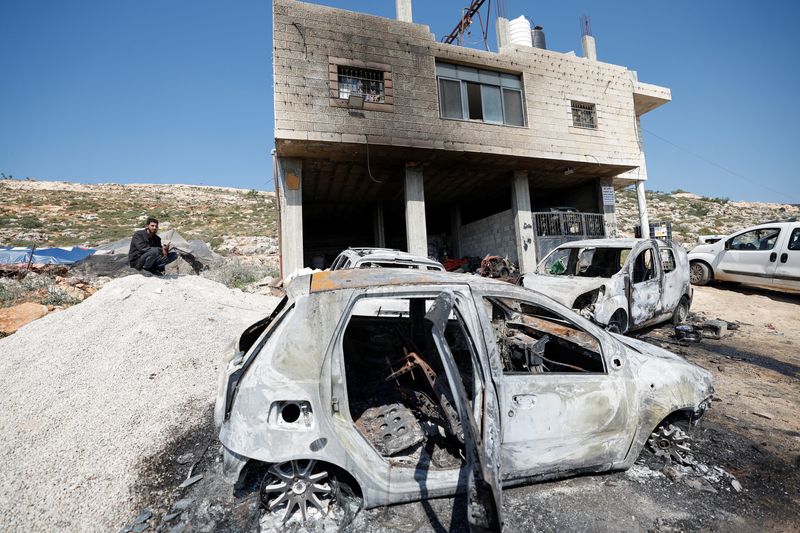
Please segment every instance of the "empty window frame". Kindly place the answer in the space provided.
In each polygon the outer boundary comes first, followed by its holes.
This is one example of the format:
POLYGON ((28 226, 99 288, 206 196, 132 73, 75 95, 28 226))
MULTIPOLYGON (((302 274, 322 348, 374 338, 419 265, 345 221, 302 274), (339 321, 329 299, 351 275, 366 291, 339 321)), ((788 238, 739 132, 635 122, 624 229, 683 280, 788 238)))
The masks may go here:
POLYGON ((439 91, 440 117, 450 119, 483 121, 483 122, 516 126, 524 126, 525 122, 522 101, 522 83, 519 75, 503 73, 458 65, 437 62, 436 69, 439 91))
POLYGON ((595 104, 576 101, 572 100, 571 103, 573 126, 586 129, 597 129, 597 121, 595 104))
POLYGON ((661 258, 664 273, 673 272, 676 268, 676 264, 674 255, 671 249, 665 248, 660 248, 661 258))
POLYGON ((340 65, 338 67, 338 90, 340 99, 347 99, 351 96, 363 96, 364 102, 375 103, 384 103, 386 99, 384 76, 384 71, 340 65))

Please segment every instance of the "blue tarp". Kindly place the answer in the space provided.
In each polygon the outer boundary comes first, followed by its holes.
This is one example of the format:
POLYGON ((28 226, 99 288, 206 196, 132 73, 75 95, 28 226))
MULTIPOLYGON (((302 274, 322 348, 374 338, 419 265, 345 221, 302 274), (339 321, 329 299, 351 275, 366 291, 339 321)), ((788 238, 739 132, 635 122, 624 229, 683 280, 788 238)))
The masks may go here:
MULTIPOLYGON (((59 248, 36 248, 33 254, 33 264, 72 264, 82 260, 96 252, 94 249, 78 247, 72 247, 71 249, 59 248)), ((27 264, 31 259, 32 248, 10 247, 0 247, 0 264, 27 264)))

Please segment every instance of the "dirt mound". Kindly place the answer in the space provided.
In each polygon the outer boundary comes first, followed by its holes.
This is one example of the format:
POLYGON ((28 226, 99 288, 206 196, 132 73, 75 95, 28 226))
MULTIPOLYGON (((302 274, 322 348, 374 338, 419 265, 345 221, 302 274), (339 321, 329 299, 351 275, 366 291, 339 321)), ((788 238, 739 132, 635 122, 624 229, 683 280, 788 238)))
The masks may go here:
POLYGON ((130 276, 112 281, 83 303, 33 322, 0 342, 0 426, 0 531, 56 530, 115 531, 134 510, 138 470, 143 459, 157 452, 175 428, 196 423, 213 401, 219 361, 236 333, 271 310, 277 298, 240 292, 201 277, 153 278, 130 276))

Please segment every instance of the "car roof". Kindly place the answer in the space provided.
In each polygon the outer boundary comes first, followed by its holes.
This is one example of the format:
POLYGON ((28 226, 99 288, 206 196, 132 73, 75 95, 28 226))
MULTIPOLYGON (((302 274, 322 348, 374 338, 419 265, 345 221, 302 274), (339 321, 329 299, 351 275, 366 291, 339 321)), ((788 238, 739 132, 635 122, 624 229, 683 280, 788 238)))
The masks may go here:
POLYGON ((618 248, 632 248, 645 241, 654 240, 658 241, 659 245, 669 245, 669 242, 661 239, 649 239, 627 238, 618 238, 616 239, 592 239, 573 241, 561 244, 558 248, 599 247, 618 248))
POLYGON ((354 264, 359 264, 372 261, 375 262, 388 262, 397 261, 398 265, 411 264, 435 267, 443 269, 442 264, 427 257, 417 256, 404 251, 386 248, 370 248, 366 247, 352 248, 352 247, 343 251, 339 256, 345 256, 351 259, 354 264))
POLYGON ((295 278, 290 284, 290 290, 295 294, 305 290, 312 293, 373 287, 388 287, 392 286, 436 284, 441 285, 466 284, 472 286, 493 286, 512 287, 508 283, 475 275, 434 271, 394 269, 377 269, 349 269, 319 272, 295 278))

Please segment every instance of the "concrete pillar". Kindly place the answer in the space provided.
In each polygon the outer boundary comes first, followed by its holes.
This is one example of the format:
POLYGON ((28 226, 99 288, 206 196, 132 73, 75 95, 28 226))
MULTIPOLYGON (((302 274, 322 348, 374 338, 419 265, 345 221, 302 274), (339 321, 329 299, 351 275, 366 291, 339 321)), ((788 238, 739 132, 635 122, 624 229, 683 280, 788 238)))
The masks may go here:
POLYGON ((649 222, 646 203, 644 180, 638 180, 635 184, 640 223, 642 230, 641 236, 648 239, 650 235, 649 222))
POLYGON ((303 231, 302 208, 302 159, 279 158, 276 165, 278 172, 276 181, 279 205, 281 277, 286 277, 294 271, 303 267, 303 231))
POLYGON ((596 42, 593 36, 589 35, 583 35, 582 40, 583 58, 584 57, 593 61, 597 61, 596 46, 596 42))
POLYGON ((510 44, 510 33, 509 20, 505 18, 501 17, 496 17, 496 38, 497 42, 498 50, 510 44))
POLYGON ((386 248, 384 218, 383 202, 376 202, 373 215, 374 221, 373 230, 374 228, 374 246, 382 248, 386 248))
POLYGON ((522 273, 529 273, 534 271, 537 263, 533 230, 529 184, 527 171, 514 171, 512 186, 512 207, 514 219, 514 228, 519 267, 522 273))
POLYGON ((598 201, 599 212, 603 214, 603 219, 605 232, 605 236, 609 238, 617 238, 617 226, 615 209, 616 203, 615 193, 612 179, 602 179, 597 181, 598 201))
POLYGON ((396 8, 396 19, 401 21, 408 22, 412 22, 412 0, 395 0, 396 8))
POLYGON ((460 204, 456 204, 451 208, 450 215, 450 252, 449 257, 459 259, 462 257, 461 241, 461 217, 460 204))
POLYGON ((428 253, 425 208, 423 175, 422 168, 412 163, 407 163, 405 170, 404 192, 405 200, 405 211, 407 242, 407 251, 411 254, 427 258, 428 253))

